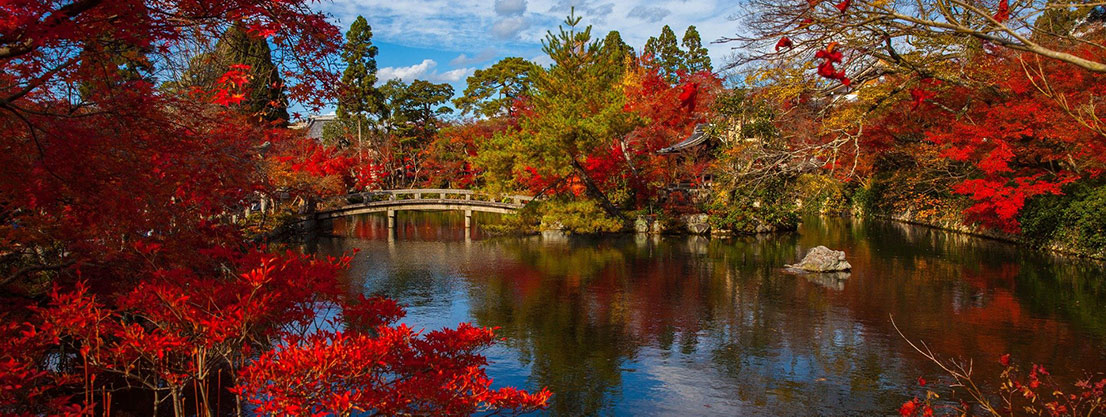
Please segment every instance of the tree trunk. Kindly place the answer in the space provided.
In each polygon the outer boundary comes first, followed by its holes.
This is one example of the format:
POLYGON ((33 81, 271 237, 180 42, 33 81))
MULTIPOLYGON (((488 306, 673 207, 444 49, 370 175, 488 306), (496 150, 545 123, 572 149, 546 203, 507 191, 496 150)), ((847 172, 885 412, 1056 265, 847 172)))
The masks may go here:
POLYGON ((574 157, 572 160, 572 165, 581 179, 584 183, 589 195, 593 198, 599 201, 602 208, 610 215, 621 220, 627 220, 624 214, 613 205, 607 197, 598 187, 590 176, 574 157))

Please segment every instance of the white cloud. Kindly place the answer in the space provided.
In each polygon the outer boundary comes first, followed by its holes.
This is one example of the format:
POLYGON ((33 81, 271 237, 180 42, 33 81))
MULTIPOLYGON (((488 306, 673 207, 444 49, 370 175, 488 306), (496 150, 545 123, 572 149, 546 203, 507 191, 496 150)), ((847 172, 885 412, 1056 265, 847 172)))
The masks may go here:
POLYGON ((475 55, 471 57, 463 53, 450 61, 450 65, 456 67, 470 66, 471 65, 486 62, 496 57, 498 53, 497 49, 488 47, 490 48, 485 48, 475 55))
MULTIPOLYGON (((534 56, 540 49, 540 42, 548 30, 555 31, 573 5, 583 25, 593 25, 593 35, 602 38, 609 30, 618 30, 627 43, 639 50, 650 36, 658 35, 663 24, 669 24, 680 37, 688 24, 696 26, 717 68, 726 63, 726 57, 732 53, 731 44, 712 44, 714 40, 735 34, 741 30, 740 22, 730 21, 730 16, 742 13, 744 3, 724 0, 567 0, 432 0, 333 0, 324 9, 339 18, 345 27, 359 14, 365 14, 373 30, 375 40, 406 46, 456 51, 478 51, 494 47, 498 55, 534 56)), ((450 67, 480 65, 467 55, 450 67)))
POLYGON ((632 17, 639 18, 646 21, 654 23, 659 22, 671 13, 671 11, 662 7, 655 7, 639 5, 630 10, 626 17, 632 17))
POLYGON ((415 79, 421 78, 437 65, 436 61, 429 59, 425 59, 420 63, 415 65, 403 67, 388 67, 380 68, 377 74, 378 80, 383 81, 394 79, 401 79, 408 82, 415 79))
POLYGON ((416 79, 420 79, 433 82, 443 82, 450 83, 462 80, 475 71, 475 68, 460 68, 440 73, 434 69, 438 66, 437 62, 431 59, 425 59, 421 63, 409 66, 401 67, 388 67, 380 68, 377 73, 378 80, 381 83, 394 79, 399 79, 409 83, 416 79))
POLYGON ((496 0, 494 8, 496 14, 503 16, 521 16, 526 11, 527 5, 527 0, 496 0))
POLYGON ((508 39, 508 40, 517 38, 520 32, 528 28, 529 28, 529 22, 525 17, 519 16, 502 19, 496 22, 491 29, 492 34, 499 39, 508 39))
POLYGON ((458 69, 451 70, 441 74, 437 77, 439 82, 447 82, 451 83, 460 81, 465 79, 476 70, 473 68, 460 68, 458 69))

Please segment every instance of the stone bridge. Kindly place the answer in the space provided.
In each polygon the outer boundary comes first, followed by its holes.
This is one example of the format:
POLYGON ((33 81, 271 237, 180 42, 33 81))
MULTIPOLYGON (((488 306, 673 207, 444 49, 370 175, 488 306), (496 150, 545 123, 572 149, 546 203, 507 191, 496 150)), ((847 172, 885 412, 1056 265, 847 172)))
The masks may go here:
POLYGON ((315 214, 315 220, 326 220, 340 217, 371 213, 386 212, 388 228, 393 229, 395 225, 395 212, 400 211, 438 211, 447 210, 464 212, 466 230, 472 227, 472 212, 485 212, 507 214, 514 213, 533 201, 533 197, 517 195, 509 196, 498 196, 471 190, 453 189, 397 189, 365 192, 347 195, 325 203, 315 214))

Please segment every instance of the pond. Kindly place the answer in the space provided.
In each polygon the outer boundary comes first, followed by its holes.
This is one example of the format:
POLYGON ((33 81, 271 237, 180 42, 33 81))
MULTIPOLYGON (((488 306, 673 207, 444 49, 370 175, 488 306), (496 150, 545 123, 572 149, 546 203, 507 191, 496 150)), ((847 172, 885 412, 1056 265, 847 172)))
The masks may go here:
POLYGON ((352 291, 391 296, 407 306, 406 324, 430 330, 468 321, 495 328, 504 340, 486 351, 494 384, 554 391, 548 415, 893 415, 901 403, 947 381, 931 363, 909 347, 892 323, 909 339, 925 342, 939 356, 973 360, 976 378, 992 389, 1000 371, 999 356, 1009 352, 1018 364, 1045 363, 1061 381, 1106 369, 1106 269, 1101 264, 1028 251, 1013 245, 899 223, 853 219, 805 219, 798 233, 731 239, 680 236, 542 237, 484 239, 478 225, 496 221, 493 215, 476 217, 477 229, 466 236, 461 213, 400 213, 395 234, 390 236, 381 215, 338 220, 333 229, 344 236, 319 239, 312 249, 329 255, 359 249, 346 279, 352 291), (845 251, 854 269, 846 278, 793 274, 781 269, 818 244, 845 251), (918 376, 930 380, 928 387, 918 387, 918 376))

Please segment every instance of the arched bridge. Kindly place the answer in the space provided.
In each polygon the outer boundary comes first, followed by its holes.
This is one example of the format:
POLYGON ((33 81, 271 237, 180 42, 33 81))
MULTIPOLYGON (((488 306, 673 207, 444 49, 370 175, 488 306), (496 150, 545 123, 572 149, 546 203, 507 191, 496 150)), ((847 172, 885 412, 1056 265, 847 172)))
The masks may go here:
POLYGON ((532 201, 533 197, 517 195, 509 196, 497 196, 472 190, 452 189, 399 189, 364 192, 348 195, 321 208, 315 215, 316 220, 323 220, 362 214, 383 212, 387 214, 389 228, 394 227, 395 212, 416 210, 427 211, 455 210, 465 212, 466 228, 471 225, 471 212, 484 212, 508 214, 513 213, 522 208, 532 201))

